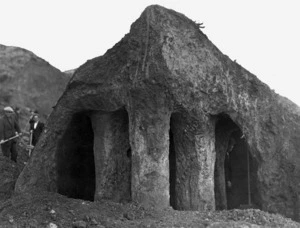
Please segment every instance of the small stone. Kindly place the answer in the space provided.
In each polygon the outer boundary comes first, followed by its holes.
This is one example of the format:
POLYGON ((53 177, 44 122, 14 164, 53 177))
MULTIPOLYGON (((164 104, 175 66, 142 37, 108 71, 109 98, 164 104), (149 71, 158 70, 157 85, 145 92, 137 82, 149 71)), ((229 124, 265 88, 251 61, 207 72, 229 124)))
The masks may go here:
POLYGON ((93 225, 97 225, 98 223, 95 218, 92 218, 90 222, 92 226, 93 225))
POLYGON ((138 227, 139 228, 155 228, 155 225, 146 221, 142 222, 141 222, 138 227))
POLYGON ((58 228, 58 226, 57 225, 53 223, 49 223, 47 226, 47 228, 58 228))
POLYGON ((79 220, 81 221, 77 221, 73 222, 72 227, 73 228, 86 228, 87 227, 87 223, 85 221, 79 220))
POLYGON ((135 215, 131 212, 126 212, 128 213, 124 213, 123 215, 126 219, 130 220, 134 220, 135 219, 135 215))
POLYGON ((14 219, 12 215, 8 215, 8 220, 11 224, 12 223, 14 222, 14 219))
POLYGON ((69 210, 69 211, 74 217, 75 214, 73 210, 69 210))

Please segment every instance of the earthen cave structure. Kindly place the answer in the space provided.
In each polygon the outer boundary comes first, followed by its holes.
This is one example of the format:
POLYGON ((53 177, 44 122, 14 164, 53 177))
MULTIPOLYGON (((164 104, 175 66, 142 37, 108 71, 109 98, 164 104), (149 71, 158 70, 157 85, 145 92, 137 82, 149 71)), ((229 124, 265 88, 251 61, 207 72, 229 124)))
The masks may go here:
POLYGON ((57 192, 69 197, 92 201, 106 199, 122 202, 134 201, 145 206, 165 208, 170 206, 177 210, 215 210, 252 207, 293 217, 299 216, 299 200, 300 128, 299 107, 287 99, 277 94, 248 71, 218 50, 201 30, 196 23, 179 13, 154 4, 146 8, 138 20, 133 23, 129 32, 123 39, 101 56, 88 61, 76 70, 65 91, 56 104, 49 118, 45 129, 29 163, 22 172, 16 184, 16 192, 24 192, 34 189, 57 192))

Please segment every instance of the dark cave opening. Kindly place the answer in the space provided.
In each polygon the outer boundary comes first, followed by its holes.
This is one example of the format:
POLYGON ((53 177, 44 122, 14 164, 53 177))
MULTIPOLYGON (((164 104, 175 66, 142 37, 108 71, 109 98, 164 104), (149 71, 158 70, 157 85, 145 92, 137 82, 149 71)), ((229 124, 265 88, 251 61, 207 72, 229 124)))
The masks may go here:
POLYGON ((58 193, 71 198, 93 201, 95 192, 95 166, 93 144, 94 146, 94 135, 91 121, 87 112, 74 114, 69 124, 67 129, 59 143, 56 155, 57 163, 57 185, 58 193))
POLYGON ((248 199, 248 193, 250 185, 248 181, 248 157, 249 153, 247 145, 241 131, 237 130, 230 135, 228 147, 225 156, 224 166, 225 172, 226 195, 227 197, 227 209, 239 208, 243 205, 251 204, 251 200, 248 199))
POLYGON ((216 146, 215 181, 215 192, 216 210, 240 208, 259 208, 259 196, 257 186, 257 168, 258 166, 256 161, 253 157, 246 139, 238 125, 233 122, 228 115, 220 115, 217 122, 215 130, 216 140, 216 146))

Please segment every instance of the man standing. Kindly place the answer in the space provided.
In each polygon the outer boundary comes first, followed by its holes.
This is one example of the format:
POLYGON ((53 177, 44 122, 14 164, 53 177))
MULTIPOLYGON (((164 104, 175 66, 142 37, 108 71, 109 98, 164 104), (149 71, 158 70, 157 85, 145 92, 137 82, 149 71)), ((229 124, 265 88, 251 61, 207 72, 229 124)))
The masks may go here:
POLYGON ((30 132, 32 129, 32 145, 34 146, 36 145, 41 134, 44 128, 44 123, 40 121, 39 117, 39 113, 36 111, 35 111, 32 116, 29 122, 30 124, 30 132))
POLYGON ((0 120, 0 139, 1 147, 3 155, 9 158, 10 157, 12 161, 18 162, 17 161, 17 156, 18 156, 16 144, 17 140, 16 138, 10 140, 6 142, 3 142, 11 137, 18 136, 21 132, 17 119, 13 110, 11 107, 5 107, 4 110, 4 115, 0 120))

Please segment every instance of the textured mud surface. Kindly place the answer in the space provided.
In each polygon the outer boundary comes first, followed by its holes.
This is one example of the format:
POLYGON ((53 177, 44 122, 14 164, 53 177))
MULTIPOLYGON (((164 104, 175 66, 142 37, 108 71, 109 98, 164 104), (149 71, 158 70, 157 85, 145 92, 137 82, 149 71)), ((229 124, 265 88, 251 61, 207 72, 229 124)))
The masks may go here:
POLYGON ((285 218, 280 215, 266 213, 259 210, 250 209, 246 210, 236 210, 208 212, 175 211, 169 208, 162 210, 146 209, 141 206, 134 204, 121 204, 108 201, 102 201, 94 202, 70 199, 57 194, 46 192, 35 192, 37 193, 19 195, 0 203, 0 227, 31 227, 29 228, 55 227, 54 224, 60 228, 75 227, 105 228, 130 227, 134 228, 138 227, 143 228, 149 227, 153 228, 158 227, 206 228, 204 227, 216 228, 227 227, 238 228, 253 227, 251 228, 266 227, 274 228, 279 227, 293 228, 300 227, 300 224, 285 218))

